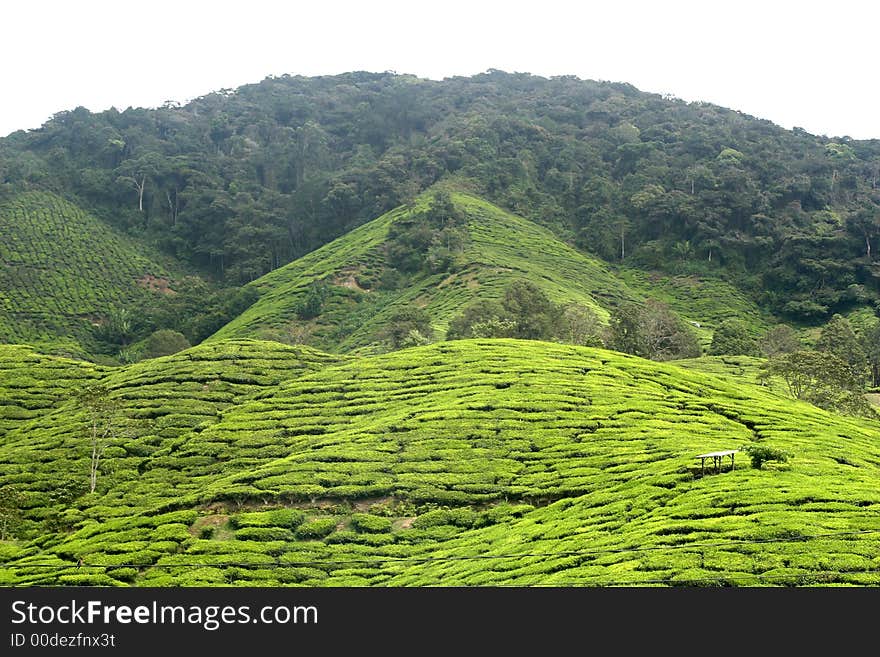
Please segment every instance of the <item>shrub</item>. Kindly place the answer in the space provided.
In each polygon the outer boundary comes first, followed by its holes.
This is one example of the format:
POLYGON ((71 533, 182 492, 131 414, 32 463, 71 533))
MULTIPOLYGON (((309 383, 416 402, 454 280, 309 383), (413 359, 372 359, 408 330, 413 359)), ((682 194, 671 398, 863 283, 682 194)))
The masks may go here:
POLYGON ((236 514, 230 519, 230 523, 233 528, 256 527, 277 527, 293 529, 300 525, 305 520, 305 514, 301 511, 297 509, 278 509, 274 510, 236 514))
POLYGON ((757 356, 759 352, 757 341, 749 334, 747 326, 741 320, 730 319, 722 322, 714 331, 709 353, 713 355, 738 355, 757 356))
POLYGON ((433 339, 433 330, 431 326, 431 317, 424 309, 416 307, 407 307, 399 310, 391 317, 384 333, 392 348, 396 349, 427 344, 433 339))
POLYGON ((296 532, 296 537, 302 539, 320 539, 332 533, 336 527, 337 521, 332 518, 323 518, 310 521, 299 526, 296 532))
POLYGON ((144 358, 154 358, 174 354, 190 347, 191 345, 187 338, 180 332, 168 329, 161 329, 152 333, 145 341, 142 356, 144 358))
POLYGON ((315 281, 310 286, 301 300, 296 307, 296 312, 299 318, 303 320, 307 320, 312 319, 320 315, 323 310, 324 304, 329 294, 326 285, 315 281))
POLYGON ((781 450, 764 445, 756 444, 747 446, 744 451, 750 456, 752 467, 756 469, 761 469, 763 464, 768 461, 787 462, 789 457, 787 453, 781 450))
POLYGON ((387 518, 380 517, 364 513, 358 513, 353 515, 351 521, 353 526, 357 531, 367 533, 380 533, 390 531, 392 522, 387 518))
POLYGON ((798 339, 796 331, 791 327, 785 324, 781 324, 775 326, 767 331, 762 338, 761 343, 761 349, 763 354, 768 357, 772 357, 801 350, 803 346, 798 339))
POLYGON ((235 531, 235 538, 238 540, 268 541, 288 541, 293 540, 293 533, 288 529, 277 527, 246 527, 235 531))
POLYGON ((459 508, 455 509, 438 509, 430 511, 417 517, 413 522, 413 527, 421 529, 442 525, 450 525, 467 528, 473 527, 478 518, 478 514, 468 508, 459 508))

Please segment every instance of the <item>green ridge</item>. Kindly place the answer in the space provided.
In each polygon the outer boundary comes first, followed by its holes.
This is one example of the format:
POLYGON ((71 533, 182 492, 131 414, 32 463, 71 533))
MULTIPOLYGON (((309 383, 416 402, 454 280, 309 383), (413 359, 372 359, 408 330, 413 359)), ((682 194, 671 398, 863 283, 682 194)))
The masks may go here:
POLYGON ((434 328, 442 337, 451 319, 475 299, 499 299, 510 282, 523 278, 537 284, 556 302, 577 302, 592 308, 605 320, 609 309, 624 299, 640 299, 598 259, 578 252, 559 240, 550 231, 474 197, 457 193, 451 195, 458 210, 466 215, 470 240, 461 257, 462 266, 453 274, 419 274, 407 277, 398 290, 384 290, 376 285, 386 264, 382 247, 392 223, 426 207, 430 195, 423 195, 412 206, 399 208, 355 230, 308 255, 251 283, 261 294, 260 299, 243 314, 215 334, 214 338, 275 336, 293 326, 307 326, 312 331, 307 343, 332 352, 375 348, 382 330, 396 310, 414 305, 422 307, 431 315, 434 328), (331 292, 320 317, 306 323, 296 317, 297 305, 314 280, 328 283, 331 292))

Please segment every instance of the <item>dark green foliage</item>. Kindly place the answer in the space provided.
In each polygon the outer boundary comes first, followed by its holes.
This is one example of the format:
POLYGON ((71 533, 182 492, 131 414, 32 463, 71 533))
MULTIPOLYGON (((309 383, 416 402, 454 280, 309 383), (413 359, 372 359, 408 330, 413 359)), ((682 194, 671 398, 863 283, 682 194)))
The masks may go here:
POLYGON ((403 272, 412 273, 423 269, 433 273, 453 271, 456 256, 463 251, 467 238, 467 228, 465 218, 455 206, 447 192, 441 191, 433 195, 427 209, 407 216, 394 222, 389 228, 388 239, 385 246, 389 265, 403 272))
POLYGON ((730 319, 723 322, 715 329, 709 351, 709 355, 739 355, 756 356, 760 354, 757 341, 751 336, 745 323, 736 319, 730 319))
POLYGON ((558 335, 561 310, 553 304, 546 294, 536 285, 528 281, 519 280, 513 283, 508 287, 503 298, 502 305, 508 316, 515 324, 513 337, 524 339, 538 339, 549 340, 558 335))
POLYGON ((144 343, 143 358, 154 358, 173 354, 186 349, 191 346, 189 342, 182 333, 168 329, 161 329, 152 333, 144 343))
POLYGON ((560 337, 563 342, 583 346, 600 347, 604 346, 606 331, 598 316, 592 309, 581 304, 572 303, 563 307, 560 320, 560 337))
POLYGON ((134 319, 131 312, 127 308, 121 307, 114 307, 110 309, 102 323, 97 327, 95 332, 98 339, 109 344, 117 346, 124 346, 130 343, 136 334, 134 319))
POLYGON ((649 298, 644 304, 624 304, 612 312, 609 328, 609 346, 617 350, 655 360, 667 360, 698 357, 701 352, 699 341, 690 327, 670 310, 669 305, 649 298))
POLYGON ((835 314, 832 318, 822 329, 816 345, 816 350, 832 354, 846 364, 850 370, 853 379, 860 380, 864 378, 867 366, 867 355, 863 344, 856 335, 849 321, 839 314, 835 314))
POLYGON ((20 528, 22 521, 21 508, 25 501, 24 496, 18 488, 14 486, 7 485, 0 487, 0 541, 10 540, 15 537, 20 528))
POLYGON ((826 409, 856 415, 875 416, 864 397, 862 380, 854 375, 851 366, 832 353, 808 350, 796 351, 771 358, 762 368, 762 378, 778 376, 784 380, 792 396, 826 409))
POLYGON ((307 320, 315 318, 322 312, 328 293, 327 287, 318 282, 313 282, 308 288, 302 300, 296 307, 296 313, 300 319, 307 320))
POLYGON ((785 324, 781 324, 773 327, 766 332, 761 340, 761 350, 764 355, 768 357, 772 357, 787 353, 795 352, 803 349, 803 343, 798 339, 797 334, 793 328, 785 324))
POLYGON ((431 317, 424 309, 414 306, 398 310, 390 318, 385 333, 392 349, 397 349, 428 344, 433 340, 434 334, 431 324, 431 317))
POLYGON ((508 286, 500 303, 489 301, 478 302, 465 308, 461 314, 451 320, 447 339, 503 337, 536 340, 553 340, 565 333, 570 331, 570 327, 563 328, 563 309, 552 302, 543 290, 529 281, 517 280, 508 286))
POLYGON ((871 379, 871 386, 874 388, 880 387, 880 321, 876 321, 869 326, 863 335, 863 343, 870 371, 871 379))
POLYGON ((198 344, 233 319, 241 314, 258 299, 258 292, 252 288, 230 288, 214 289, 204 281, 195 277, 184 277, 175 284, 175 294, 162 296, 145 308, 142 324, 153 329, 168 329, 180 332, 193 344, 198 344))
POLYGON ((486 300, 473 303, 465 307, 461 313, 450 321, 446 337, 450 340, 473 338, 490 338, 513 337, 516 327, 515 322, 510 318, 502 305, 495 301, 486 300))
POLYGON ((752 467, 760 470, 764 462, 774 461, 783 463, 788 461, 789 457, 788 452, 758 443, 747 445, 744 451, 749 455, 752 467))
MULTIPOLYGON (((41 129, 3 139, 3 177, 9 187, 44 186, 75 196, 102 217, 235 286, 253 280, 403 203, 442 180, 455 179, 492 201, 538 221, 602 257, 678 274, 722 274, 775 312, 784 312, 799 320, 817 319, 878 298, 872 270, 880 228, 876 199, 877 143, 832 139, 780 128, 765 121, 704 103, 696 104, 640 92, 628 84, 588 81, 569 76, 546 78, 494 70, 475 76, 434 81, 386 73, 348 73, 331 77, 276 76, 229 92, 212 93, 181 106, 92 113, 82 107, 58 113, 41 129)), ((454 246, 414 230, 401 257, 402 267, 445 269, 454 246), (423 257, 411 260, 413 245, 423 257)))

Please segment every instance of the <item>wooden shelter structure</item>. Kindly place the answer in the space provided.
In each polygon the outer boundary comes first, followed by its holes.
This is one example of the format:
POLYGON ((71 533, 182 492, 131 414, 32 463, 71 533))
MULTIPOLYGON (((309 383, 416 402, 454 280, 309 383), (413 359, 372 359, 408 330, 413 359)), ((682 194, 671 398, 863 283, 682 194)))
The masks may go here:
POLYGON ((699 455, 695 457, 701 460, 701 475, 705 474, 705 463, 708 458, 712 458, 716 473, 720 473, 721 469, 722 461, 725 456, 729 456, 731 461, 731 470, 735 470, 735 454, 741 450, 722 450, 699 455))

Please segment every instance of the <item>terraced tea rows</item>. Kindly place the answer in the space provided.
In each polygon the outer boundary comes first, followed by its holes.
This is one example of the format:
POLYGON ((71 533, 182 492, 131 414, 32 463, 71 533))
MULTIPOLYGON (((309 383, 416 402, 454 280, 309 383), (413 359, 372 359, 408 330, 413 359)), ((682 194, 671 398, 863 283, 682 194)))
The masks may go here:
POLYGON ((143 248, 123 236, 117 234, 102 222, 57 196, 42 192, 26 192, 0 205, 0 279, 0 343, 29 343, 78 355, 85 353, 80 344, 90 344, 93 326, 101 321, 113 307, 145 296, 149 293, 137 282, 145 276, 167 277, 167 269, 156 262, 159 256, 143 255, 143 248))
POLYGON ((39 417, 63 404, 75 390, 90 382, 98 380, 111 370, 87 362, 45 355, 34 352, 30 346, 0 345, 0 442, 6 433, 24 421, 39 417))
MULTIPOLYGON (((833 415, 755 385, 606 351, 535 342, 486 340, 445 343, 378 356, 336 360, 307 349, 284 349, 267 343, 218 341, 172 357, 121 369, 105 378, 120 398, 153 400, 143 413, 169 422, 145 439, 123 442, 111 456, 98 492, 53 507, 69 528, 3 545, 6 583, 346 585, 745 584, 880 583, 880 490, 880 424, 833 415), (717 449, 738 449, 757 441, 792 453, 790 463, 753 469, 741 453, 736 470, 700 476, 696 454, 717 449), (212 390, 206 383, 221 377, 227 388, 212 390), (234 366, 236 348, 248 353, 234 366)), ((31 504, 26 513, 35 530, 51 499, 46 493, 56 467, 76 477, 83 462, 58 463, 76 440, 73 414, 56 412, 13 430, 1 451, 3 482, 24 486, 31 504), (47 461, 28 470, 40 452, 47 461)))

